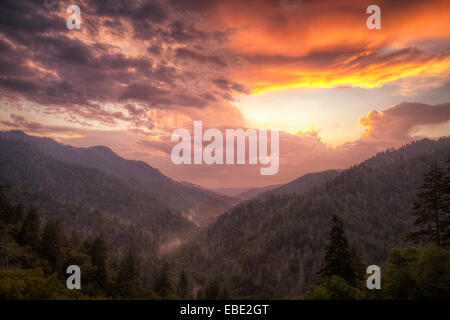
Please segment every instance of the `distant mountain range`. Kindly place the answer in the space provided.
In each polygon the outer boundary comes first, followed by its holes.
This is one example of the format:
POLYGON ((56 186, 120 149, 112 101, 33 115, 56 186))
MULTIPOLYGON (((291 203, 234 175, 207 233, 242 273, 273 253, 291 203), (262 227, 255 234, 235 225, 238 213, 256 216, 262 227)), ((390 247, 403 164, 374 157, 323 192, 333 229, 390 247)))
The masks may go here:
MULTIPOLYGON (((128 189, 147 194, 152 201, 158 201, 161 206, 180 213, 189 220, 197 225, 204 226, 211 222, 221 213, 237 202, 237 199, 217 194, 206 189, 202 189, 191 184, 179 183, 165 176, 158 170, 141 161, 127 160, 117 155, 109 148, 102 146, 98 146, 86 148, 79 148, 61 144, 51 139, 29 136, 20 131, 0 132, 0 137, 5 145, 9 143, 19 143, 25 148, 27 144, 29 152, 43 155, 61 163, 75 165, 85 168, 95 169, 104 174, 119 180, 128 189)), ((10 182, 11 178, 6 176, 2 180, 15 184, 19 179, 10 182)), ((3 153, 1 157, 5 160, 8 154, 3 153)), ((17 149, 7 149, 12 152, 17 149)), ((14 165, 9 162, 9 166, 14 165)))
POLYGON ((251 188, 237 195, 241 200, 248 200, 256 197, 265 196, 269 194, 302 194, 319 185, 334 178, 339 174, 339 170, 328 170, 324 171, 311 173, 306 174, 292 181, 282 185, 272 185, 263 187, 255 188, 251 188))
POLYGON ((59 219, 69 231, 76 230, 86 237, 102 234, 114 249, 133 248, 146 259, 172 251, 181 244, 185 245, 171 256, 180 268, 185 267, 199 282, 216 277, 230 289, 233 297, 254 298, 273 298, 300 296, 314 281, 314 275, 320 268, 331 215, 338 214, 343 221, 350 244, 360 252, 366 264, 383 264, 391 247, 404 245, 404 235, 412 227, 411 205, 424 174, 435 159, 444 166, 450 158, 450 138, 416 141, 396 150, 390 149, 346 170, 330 170, 307 174, 283 185, 241 190, 218 189, 213 191, 187 182, 176 182, 142 161, 125 160, 106 147, 78 148, 61 144, 51 139, 32 137, 18 131, 0 132, 0 186, 11 201, 27 206, 36 205, 43 220, 59 219))
POLYGON ((214 190, 217 192, 226 195, 232 196, 242 201, 243 200, 247 200, 256 196, 266 191, 272 190, 273 189, 279 187, 279 185, 271 185, 267 186, 250 188, 218 188, 214 190))
POLYGON ((324 250, 330 226, 331 216, 335 214, 341 218, 351 246, 361 254, 366 265, 382 265, 387 259, 388 251, 397 246, 405 246, 405 234, 412 229, 414 219, 411 208, 419 187, 423 182, 424 174, 435 160, 445 169, 450 159, 450 137, 437 140, 425 139, 408 144, 397 150, 392 149, 380 153, 356 166, 340 171, 333 170, 309 174, 277 188, 265 192, 252 199, 240 203, 218 218, 214 223, 203 230, 200 237, 183 248, 177 254, 178 261, 191 271, 197 279, 217 278, 232 291, 232 297, 247 298, 277 298, 301 296, 316 279, 315 275, 321 269, 324 250))
POLYGON ((81 148, 61 144, 51 139, 30 136, 20 131, 2 131, 0 135, 0 184, 12 201, 38 206, 44 219, 58 218, 67 225, 89 234, 105 233, 110 237, 110 241, 117 244, 117 239, 122 239, 120 244, 137 245, 143 248, 151 244, 155 250, 169 238, 169 243, 178 243, 184 234, 190 234, 198 227, 205 227, 216 220, 218 216, 240 202, 263 193, 277 188, 278 192, 290 191, 301 193, 321 182, 324 173, 310 174, 296 180, 284 186, 274 186, 246 189, 236 196, 228 196, 217 190, 213 191, 187 182, 177 182, 165 176, 158 170, 141 161, 127 160, 117 155, 110 149, 104 146, 81 148), (133 231, 136 227, 140 232, 133 231))
POLYGON ((251 199, 261 195, 265 195, 269 193, 284 194, 294 193, 301 194, 309 190, 317 185, 329 180, 335 177, 339 174, 339 170, 328 170, 319 172, 308 173, 285 184, 264 186, 263 187, 245 188, 218 188, 213 190, 220 194, 227 195, 241 201, 243 201, 251 199))

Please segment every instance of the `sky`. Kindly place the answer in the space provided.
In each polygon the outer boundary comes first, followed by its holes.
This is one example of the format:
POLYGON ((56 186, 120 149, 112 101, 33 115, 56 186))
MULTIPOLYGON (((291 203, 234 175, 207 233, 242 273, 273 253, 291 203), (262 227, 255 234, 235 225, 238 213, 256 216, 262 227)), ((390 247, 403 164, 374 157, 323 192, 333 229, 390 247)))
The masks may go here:
POLYGON ((102 1, 98 0, 68 1, 7 1, 0 2, 0 130, 21 130, 32 135, 50 137, 62 143, 82 147, 105 145, 124 158, 142 160, 176 181, 186 181, 210 188, 225 187, 248 187, 285 183, 306 173, 335 168, 346 168, 390 147, 396 147, 415 139, 450 135, 450 1, 381 1, 209 0, 102 1), (171 162, 170 153, 175 144, 170 138, 175 129, 184 128, 192 132, 194 121, 202 121, 204 129, 216 128, 222 131, 231 128, 280 130, 280 166, 277 175, 261 176, 258 165, 176 165, 171 162), (81 9, 81 29, 70 30, 66 27, 67 7, 76 3, 81 9), (368 29, 366 8, 374 3, 381 9, 381 29, 368 29))

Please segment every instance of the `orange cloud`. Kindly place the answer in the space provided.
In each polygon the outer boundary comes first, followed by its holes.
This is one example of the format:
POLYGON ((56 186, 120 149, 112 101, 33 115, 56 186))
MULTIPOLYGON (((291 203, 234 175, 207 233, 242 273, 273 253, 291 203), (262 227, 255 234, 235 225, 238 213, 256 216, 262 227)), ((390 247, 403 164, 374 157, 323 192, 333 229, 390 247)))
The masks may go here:
POLYGON ((372 88, 397 79, 413 76, 427 77, 439 74, 447 77, 450 72, 450 49, 447 42, 450 37, 450 6, 448 1, 385 1, 377 3, 381 8, 382 30, 367 30, 366 25, 367 15, 364 10, 374 1, 222 1, 210 10, 209 19, 218 28, 229 28, 231 33, 225 45, 226 49, 244 60, 243 66, 232 70, 233 78, 251 88, 255 94, 269 90, 301 86, 314 87, 354 86, 372 88))

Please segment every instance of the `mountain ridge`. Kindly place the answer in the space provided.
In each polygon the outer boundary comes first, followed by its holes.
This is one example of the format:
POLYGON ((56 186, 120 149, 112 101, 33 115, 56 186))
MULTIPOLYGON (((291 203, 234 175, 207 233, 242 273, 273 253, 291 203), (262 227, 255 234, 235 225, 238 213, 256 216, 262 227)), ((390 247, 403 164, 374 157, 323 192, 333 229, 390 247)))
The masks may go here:
POLYGON ((61 161, 97 169, 105 173, 113 176, 123 181, 131 188, 137 190, 144 190, 167 205, 169 209, 180 211, 189 220, 199 225, 204 226, 212 222, 219 215, 235 203, 234 199, 227 197, 223 197, 211 191, 202 190, 192 185, 190 186, 179 183, 164 175, 157 169, 153 168, 144 161, 124 159, 109 148, 104 146, 97 146, 82 148, 61 144, 49 138, 42 138, 27 135, 21 131, 1 131, 0 136, 6 139, 26 141, 35 145, 41 151, 61 161))
POLYGON ((331 216, 337 214, 343 221, 349 242, 362 256, 367 265, 375 264, 382 266, 386 260, 388 251, 397 246, 404 246, 406 232, 412 229, 414 218, 410 210, 418 187, 423 181, 423 176, 435 159, 444 167, 450 158, 450 138, 446 137, 436 140, 425 139, 408 144, 396 150, 392 149, 380 153, 359 164, 339 172, 335 178, 318 185, 302 194, 288 193, 268 193, 241 203, 226 212, 207 228, 203 230, 200 237, 180 249, 174 258, 191 271, 200 282, 217 276, 231 291, 234 297, 253 299, 265 299, 301 296, 316 279, 314 275, 321 269, 324 250, 331 216))

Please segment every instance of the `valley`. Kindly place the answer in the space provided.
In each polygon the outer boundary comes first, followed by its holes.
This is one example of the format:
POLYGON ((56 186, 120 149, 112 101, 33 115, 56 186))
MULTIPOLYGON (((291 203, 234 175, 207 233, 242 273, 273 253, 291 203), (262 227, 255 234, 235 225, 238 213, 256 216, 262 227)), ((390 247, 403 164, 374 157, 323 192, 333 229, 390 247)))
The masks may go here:
MULTIPOLYGON (((236 190, 211 190, 186 182, 176 182, 143 162, 123 159, 106 147, 77 148, 60 144, 50 139, 28 136, 20 131, 0 132, 0 182, 5 196, 14 204, 22 203, 27 209, 35 206, 43 223, 57 219, 69 233, 75 232, 81 237, 88 239, 102 235, 111 251, 123 258, 130 249, 138 255, 143 286, 163 296, 165 291, 159 288, 167 285, 185 272, 196 286, 195 294, 216 286, 225 292, 223 296, 249 299, 260 298, 268 299, 303 296, 316 281, 323 262, 322 258, 331 216, 337 215, 343 220, 350 245, 356 249, 365 265, 385 265, 390 249, 407 245, 406 234, 413 224, 411 208, 416 192, 432 162, 436 161, 444 167, 450 156, 450 137, 433 140, 424 139, 376 154, 360 164, 344 170, 330 170, 307 174, 282 185, 236 190), (162 277, 168 282, 160 284, 162 277)), ((18 256, 10 261, 21 261, 22 257, 18 256)))

